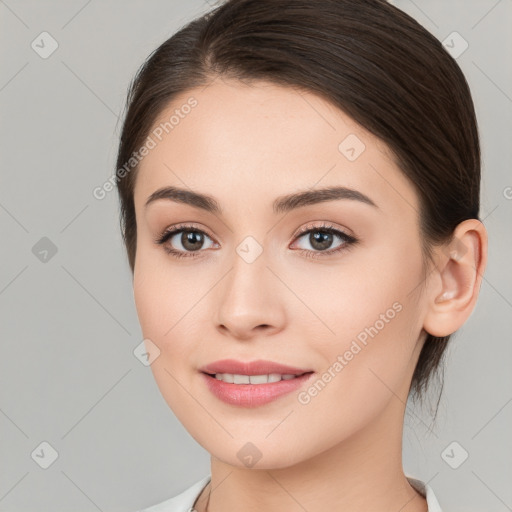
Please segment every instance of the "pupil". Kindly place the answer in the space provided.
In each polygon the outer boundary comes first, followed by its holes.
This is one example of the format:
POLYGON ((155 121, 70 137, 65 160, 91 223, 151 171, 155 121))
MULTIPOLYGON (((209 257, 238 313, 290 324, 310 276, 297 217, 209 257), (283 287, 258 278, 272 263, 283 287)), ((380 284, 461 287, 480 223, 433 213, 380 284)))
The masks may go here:
POLYGON ((185 249, 195 251, 193 250, 198 250, 201 246, 203 242, 203 237, 201 233, 197 232, 183 232, 181 242, 185 249))
POLYGON ((332 242, 331 237, 332 239, 332 234, 323 232, 312 232, 310 236, 310 242, 312 246, 317 249, 325 249, 329 247, 332 242))

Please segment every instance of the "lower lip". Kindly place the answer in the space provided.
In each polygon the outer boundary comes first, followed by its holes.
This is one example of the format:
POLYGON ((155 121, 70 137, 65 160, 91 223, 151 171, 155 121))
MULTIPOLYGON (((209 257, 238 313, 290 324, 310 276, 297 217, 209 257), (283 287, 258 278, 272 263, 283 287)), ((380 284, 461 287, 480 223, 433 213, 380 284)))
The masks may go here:
POLYGON ((210 391, 219 399, 229 404, 244 407, 255 407, 269 403, 284 395, 291 393, 299 388, 312 377, 313 372, 299 376, 293 379, 263 384, 233 384, 218 380, 216 378, 204 373, 202 375, 210 391))

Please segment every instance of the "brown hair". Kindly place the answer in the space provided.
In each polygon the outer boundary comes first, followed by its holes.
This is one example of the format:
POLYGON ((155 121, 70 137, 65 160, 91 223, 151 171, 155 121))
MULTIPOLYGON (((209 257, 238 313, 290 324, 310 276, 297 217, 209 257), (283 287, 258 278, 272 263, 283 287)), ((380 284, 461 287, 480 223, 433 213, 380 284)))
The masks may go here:
MULTIPOLYGON (((438 40, 411 17, 383 0, 228 0, 211 11, 187 24, 152 53, 140 68, 129 87, 116 168, 120 169, 143 144, 158 116, 178 94, 209 83, 218 76, 246 81, 262 80, 315 93, 340 109, 387 144, 400 168, 413 184, 420 198, 420 216, 424 254, 430 258, 432 245, 449 241, 457 224, 468 218, 479 218, 480 152, 477 124, 469 87, 460 68, 438 40)), ((134 270, 137 230, 133 195, 137 168, 118 179, 121 215, 121 228, 131 270, 134 270)), ((439 338, 427 334, 411 383, 413 394, 421 397, 433 374, 437 373, 450 336, 439 338)))

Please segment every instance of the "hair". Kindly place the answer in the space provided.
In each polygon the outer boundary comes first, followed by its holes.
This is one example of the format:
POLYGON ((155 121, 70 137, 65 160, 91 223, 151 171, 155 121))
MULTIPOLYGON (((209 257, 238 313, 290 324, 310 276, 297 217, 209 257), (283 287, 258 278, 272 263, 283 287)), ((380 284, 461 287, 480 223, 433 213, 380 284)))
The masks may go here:
MULTIPOLYGON (((116 165, 118 172, 143 144, 158 117, 176 96, 199 86, 205 86, 218 77, 248 82, 260 80, 313 93, 333 104, 386 144, 397 165, 413 185, 419 197, 419 213, 423 254, 430 260, 433 246, 450 242, 456 225, 467 219, 479 217, 480 149, 476 117, 469 87, 461 69, 439 41, 410 16, 382 0, 228 0, 200 17, 188 23, 151 53, 139 69, 129 87, 116 165)), ((138 165, 118 180, 121 230, 132 274, 135 266, 137 230, 134 202, 134 190, 138 165)), ((433 375, 438 374, 449 337, 437 337, 427 333, 412 379, 409 394, 422 397, 433 375)))

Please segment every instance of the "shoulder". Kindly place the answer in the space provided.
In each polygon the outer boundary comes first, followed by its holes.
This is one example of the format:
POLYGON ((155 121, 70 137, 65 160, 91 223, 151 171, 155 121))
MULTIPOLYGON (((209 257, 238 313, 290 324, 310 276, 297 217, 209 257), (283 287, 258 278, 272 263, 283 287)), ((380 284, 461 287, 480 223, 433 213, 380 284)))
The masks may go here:
POLYGON ((187 489, 178 495, 174 497, 139 511, 137 512, 189 512, 200 493, 210 480, 210 474, 195 483, 187 489))
POLYGON ((443 512, 432 488, 426 483, 421 480, 414 478, 410 476, 407 476, 409 483, 419 492, 424 496, 427 502, 428 508, 428 512, 443 512))

